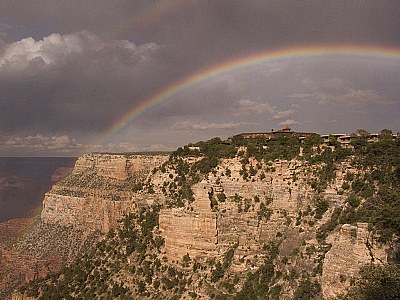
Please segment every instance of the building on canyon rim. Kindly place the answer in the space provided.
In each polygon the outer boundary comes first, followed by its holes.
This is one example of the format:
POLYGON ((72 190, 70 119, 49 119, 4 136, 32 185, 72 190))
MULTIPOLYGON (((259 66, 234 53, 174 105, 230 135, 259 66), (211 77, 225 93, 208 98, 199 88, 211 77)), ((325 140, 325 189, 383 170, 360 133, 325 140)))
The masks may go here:
MULTIPOLYGON (((240 133, 228 138, 224 143, 230 144, 234 138, 252 139, 253 138, 265 138, 266 141, 273 140, 284 137, 289 137, 296 136, 302 141, 307 137, 315 134, 319 135, 323 140, 323 144, 329 144, 332 138, 338 142, 342 147, 347 148, 352 148, 351 142, 357 134, 336 133, 332 134, 320 134, 313 132, 300 132, 294 131, 286 124, 283 129, 277 130, 271 129, 271 132, 252 132, 240 133)), ((368 133, 367 140, 368 138, 368 142, 372 143, 376 142, 380 140, 380 133, 368 133)), ((392 134, 393 139, 397 137, 396 134, 392 134)))

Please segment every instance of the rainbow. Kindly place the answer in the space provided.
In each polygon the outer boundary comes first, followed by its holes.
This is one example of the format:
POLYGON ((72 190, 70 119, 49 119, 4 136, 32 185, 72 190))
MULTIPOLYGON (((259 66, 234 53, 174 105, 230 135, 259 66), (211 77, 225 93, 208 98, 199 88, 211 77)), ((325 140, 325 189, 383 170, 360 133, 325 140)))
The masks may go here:
POLYGON ((400 61, 400 48, 395 48, 358 45, 319 45, 315 46, 299 46, 269 50, 245 56, 237 57, 204 68, 182 79, 172 83, 164 87, 149 97, 141 101, 123 115, 101 135, 101 142, 107 139, 113 134, 123 128, 134 119, 145 111, 150 109, 161 102, 177 93, 178 92, 193 86, 203 81, 208 80, 224 73, 254 65, 282 61, 295 58, 314 58, 330 56, 337 57, 343 57, 376 58, 380 58, 400 61))

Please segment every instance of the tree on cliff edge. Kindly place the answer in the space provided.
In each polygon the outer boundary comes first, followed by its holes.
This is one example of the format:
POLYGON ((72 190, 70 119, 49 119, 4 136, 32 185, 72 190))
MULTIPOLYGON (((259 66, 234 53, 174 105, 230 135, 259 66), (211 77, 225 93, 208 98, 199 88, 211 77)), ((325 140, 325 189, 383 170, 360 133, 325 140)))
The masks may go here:
POLYGON ((360 271, 361 279, 356 284, 348 293, 344 300, 396 300, 400 299, 400 265, 386 265, 384 266, 370 265, 363 267, 360 271))

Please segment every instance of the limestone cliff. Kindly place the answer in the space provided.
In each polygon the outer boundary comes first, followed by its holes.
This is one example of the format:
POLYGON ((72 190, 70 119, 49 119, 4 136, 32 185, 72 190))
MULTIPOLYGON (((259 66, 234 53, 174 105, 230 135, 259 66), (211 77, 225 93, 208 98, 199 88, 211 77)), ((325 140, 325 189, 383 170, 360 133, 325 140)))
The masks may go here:
POLYGON ((72 226, 80 230, 98 231, 106 233, 117 224, 120 219, 128 213, 134 211, 138 206, 151 204, 159 195, 154 194, 150 195, 135 189, 135 184, 141 184, 151 176, 153 169, 159 166, 169 158, 165 155, 121 155, 99 154, 86 154, 78 159, 71 175, 54 186, 50 192, 46 193, 43 203, 43 208, 40 219, 45 223, 72 226))
MULTIPOLYGON (((179 276, 192 283, 190 288, 172 290, 185 298, 197 294, 206 299, 212 299, 216 294, 233 296, 235 292, 245 291, 249 284, 246 280, 261 270, 270 276, 262 284, 282 299, 301 299, 303 290, 311 289, 315 295, 323 295, 324 299, 331 299, 345 292, 356 277, 361 266, 368 263, 386 263, 386 247, 376 243, 374 235, 368 231, 368 224, 360 223, 355 226, 343 224, 364 198, 357 198, 350 184, 355 176, 362 177, 367 171, 354 165, 352 156, 333 162, 300 158, 264 160, 246 156, 240 151, 230 157, 217 160, 199 154, 178 156, 146 155, 86 154, 78 159, 72 174, 54 186, 45 196, 41 220, 44 224, 69 226, 85 232, 110 233, 92 253, 103 253, 108 240, 110 243, 108 257, 115 256, 120 267, 118 274, 111 274, 116 281, 129 278, 132 295, 151 296, 142 291, 147 289, 159 293, 160 298, 173 295, 170 291, 179 276), (128 222, 125 216, 134 212, 139 221, 127 231, 135 233, 134 237, 146 234, 143 244, 136 244, 132 237, 122 230, 120 220, 124 219, 124 227, 128 222), (146 221, 141 214, 150 207, 151 214, 157 211, 157 220, 146 221), (135 260, 134 254, 141 258, 137 261, 144 266, 133 267, 131 262, 135 260), (119 238, 132 244, 119 245, 115 242, 119 238), (154 270, 149 267, 150 256, 155 263, 154 270), (147 243, 154 243, 158 247, 146 249, 147 243), (178 277, 171 268, 180 269, 178 277), (189 274, 199 268, 202 273, 189 274), (157 226, 149 232, 148 225, 157 226), (165 279, 167 272, 171 279, 165 279)), ((100 259, 94 264, 101 264, 108 259, 100 259)))
MULTIPOLYGON (((301 161, 276 161, 269 167, 274 172, 268 172, 260 179, 261 170, 250 180, 244 180, 240 174, 241 166, 239 159, 222 160, 217 172, 192 187, 195 198, 189 207, 180 210, 172 209, 165 209, 160 212, 160 228, 166 240, 166 255, 171 258, 181 257, 187 253, 192 257, 206 253, 210 256, 222 253, 233 244, 238 243, 239 247, 237 252, 244 256, 257 254, 265 243, 274 239, 277 232, 284 232, 287 228, 294 227, 294 220, 300 211, 304 210, 315 201, 316 193, 307 182, 312 175, 308 172, 309 167, 301 161), (217 198, 219 194, 224 194, 225 200, 218 202, 218 209, 211 209, 210 194, 211 189, 217 198), (230 177, 224 174, 228 168, 230 172, 230 177), (199 244, 204 243, 204 249, 199 249, 199 244)), ((341 184, 341 178, 339 169, 337 180, 330 188, 325 191, 324 197, 332 208, 345 202, 345 196, 338 194, 337 190, 341 184)))
POLYGON ((83 230, 99 231, 105 233, 107 233, 110 229, 115 227, 119 220, 128 213, 136 209, 136 202, 131 200, 125 200, 115 201, 88 196, 89 197, 80 197, 66 196, 53 193, 46 193, 43 204, 43 208, 41 216, 41 220, 45 223, 50 224, 58 224, 68 226, 72 226, 78 229, 83 230))
POLYGON ((387 256, 386 252, 387 248, 375 241, 373 235, 369 232, 367 223, 358 223, 356 227, 348 224, 342 225, 340 231, 329 237, 328 242, 332 243, 332 247, 326 255, 323 267, 322 286, 323 294, 325 299, 332 299, 345 293, 350 286, 351 282, 358 278, 358 273, 360 268, 365 265, 373 263, 383 264, 387 263, 387 256))
POLYGON ((83 156, 79 157, 73 170, 73 174, 80 174, 91 171, 98 175, 114 179, 125 180, 130 176, 134 176, 140 178, 146 178, 149 174, 151 170, 165 162, 168 156, 164 155, 142 155, 106 154, 95 153, 93 154, 84 154, 83 156))

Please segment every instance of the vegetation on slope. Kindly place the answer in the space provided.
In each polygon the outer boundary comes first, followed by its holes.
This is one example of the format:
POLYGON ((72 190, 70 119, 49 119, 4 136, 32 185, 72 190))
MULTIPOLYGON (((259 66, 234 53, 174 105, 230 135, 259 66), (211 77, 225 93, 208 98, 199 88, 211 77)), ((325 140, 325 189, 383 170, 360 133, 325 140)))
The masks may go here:
POLYGON ((385 300, 395 300, 400 299, 400 269, 399 265, 387 265, 383 266, 375 265, 367 265, 361 269, 360 273, 361 277, 357 282, 350 290, 348 294, 340 300, 374 300, 378 299, 385 300))
POLYGON ((111 232, 101 241, 69 265, 64 267, 59 273, 49 275, 42 279, 32 281, 25 286, 21 287, 19 291, 29 296, 37 297, 44 299, 132 299, 132 293, 143 294, 146 283, 151 284, 153 279, 151 266, 156 269, 160 266, 160 261, 156 258, 163 243, 162 238, 153 234, 153 229, 158 223, 158 206, 142 210, 136 214, 129 214, 122 222, 119 228, 111 232), (123 275, 119 273, 122 269, 139 275, 136 284, 136 288, 132 291, 125 286, 123 275), (129 262, 130 256, 134 260, 129 262))
MULTIPOLYGON (((274 160, 301 160, 308 163, 312 173, 308 183, 315 192, 314 203, 299 212, 294 223, 285 211, 281 212, 291 230, 276 233, 276 238, 264 246, 255 260, 247 259, 248 266, 252 266, 251 270, 239 275, 230 269, 237 245, 231 248, 222 256, 203 262, 196 261, 188 255, 178 259, 172 264, 162 257, 162 239, 157 230, 158 214, 159 207, 151 207, 128 216, 121 222, 121 227, 109 233, 106 238, 61 272, 30 283, 21 289, 22 293, 46 299, 108 299, 155 298, 172 299, 201 297, 199 291, 213 299, 279 299, 283 290, 292 289, 292 299, 311 299, 321 295, 320 279, 324 257, 329 248, 325 238, 342 223, 368 222, 385 243, 400 235, 400 138, 393 139, 390 132, 383 130, 379 142, 369 144, 366 133, 354 136, 352 143, 354 149, 342 148, 332 136, 326 146, 319 135, 307 136, 301 144, 296 136, 267 141, 261 138, 249 139, 235 137, 230 144, 225 144, 218 138, 185 146, 172 153, 168 161, 158 170, 169 175, 161 190, 167 198, 166 207, 183 207, 194 200, 192 186, 213 173, 217 174, 217 169, 224 158, 240 158, 242 166, 240 174, 245 181, 263 180, 267 172, 274 172, 273 165, 274 160), (342 162, 349 163, 357 172, 348 171, 341 189, 336 192, 346 195, 347 200, 345 204, 329 210, 329 204, 323 194, 335 179, 337 170, 342 162), (299 235, 306 229, 320 241, 317 245, 304 242, 288 252, 288 236, 299 235), (298 270, 297 264, 308 266, 302 271, 298 270), (258 165, 249 162, 256 160, 258 165)), ((389 288, 397 293, 399 287, 397 266, 371 267, 363 269, 360 281, 356 282, 347 299, 393 299, 383 294, 389 288)), ((263 200, 256 194, 253 199, 243 199, 238 195, 229 200, 222 192, 210 196, 216 205, 232 200, 238 203, 238 212, 256 209, 260 220, 268 222, 272 212, 268 206, 270 202, 267 196, 263 200)), ((226 177, 231 176, 231 171, 227 169, 223 171, 226 177)), ((151 187, 150 183, 141 183, 140 190, 145 186, 151 187)), ((134 181, 133 188, 140 183, 134 181)))

